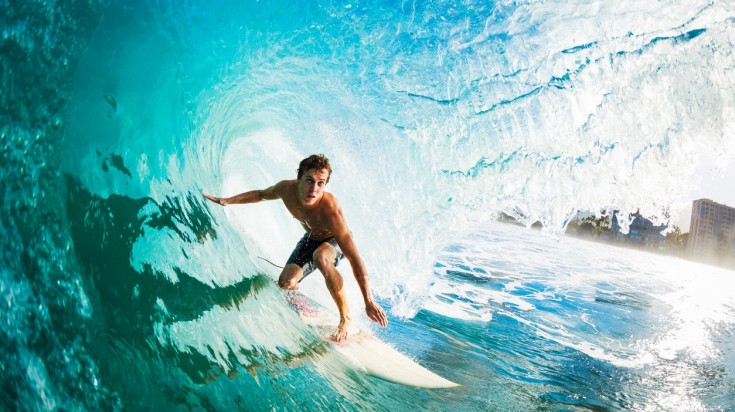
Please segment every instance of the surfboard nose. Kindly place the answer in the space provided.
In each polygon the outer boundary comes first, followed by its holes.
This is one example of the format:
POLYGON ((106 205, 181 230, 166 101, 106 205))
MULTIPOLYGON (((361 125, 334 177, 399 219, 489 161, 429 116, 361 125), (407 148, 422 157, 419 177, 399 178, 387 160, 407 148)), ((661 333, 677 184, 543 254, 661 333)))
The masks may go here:
POLYGON ((356 364, 365 370, 368 374, 387 381, 410 386, 433 389, 459 387, 460 385, 440 376, 417 363, 407 356, 401 353, 394 348, 371 335, 363 333, 344 344, 336 346, 336 350, 342 353, 356 364))

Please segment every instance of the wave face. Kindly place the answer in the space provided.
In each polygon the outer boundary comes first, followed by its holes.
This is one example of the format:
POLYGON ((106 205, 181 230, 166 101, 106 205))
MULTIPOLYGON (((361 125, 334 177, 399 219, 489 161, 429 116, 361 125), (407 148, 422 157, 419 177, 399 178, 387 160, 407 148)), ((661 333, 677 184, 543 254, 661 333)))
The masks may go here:
MULTIPOLYGON (((328 189, 338 197, 368 267, 374 291, 394 317, 395 336, 424 328, 439 331, 442 322, 491 322, 496 311, 467 278, 467 289, 451 295, 457 281, 443 269, 453 261, 442 252, 468 231, 504 212, 559 235, 577 209, 637 211, 664 221, 674 199, 685 199, 697 181, 696 166, 712 152, 721 170, 735 157, 735 8, 730 2, 694 1, 668 4, 665 14, 657 6, 637 3, 493 2, 475 5, 464 2, 292 2, 59 1, 36 5, 15 1, 0 3, 2 75, 1 173, 3 184, 2 218, 2 384, 4 409, 291 409, 398 408, 410 404, 411 392, 383 393, 390 387, 355 372, 291 312, 272 281, 278 272, 261 258, 282 263, 301 234, 298 225, 275 203, 218 208, 204 202, 201 192, 230 195, 295 177, 297 162, 311 153, 326 153, 335 169, 328 189)), ((430 359, 440 335, 421 345, 402 347, 417 358, 430 359)), ((331 304, 322 285, 313 280, 302 289, 326 304, 331 304)), ((467 409, 492 406, 472 394, 457 403, 467 409)), ((358 292, 349 280, 353 313, 362 313, 358 292)), ((577 341, 567 346, 594 358, 595 352, 577 341)), ((426 406, 442 406, 446 400, 429 396, 426 406)), ((629 368, 615 355, 601 360, 629 368)), ((517 265, 534 255, 528 251, 515 257, 517 265)), ((555 314, 575 314, 575 308, 560 307, 555 314)), ((550 263, 551 273, 564 270, 563 263, 550 263)), ((559 400, 543 396, 539 408, 559 400)))

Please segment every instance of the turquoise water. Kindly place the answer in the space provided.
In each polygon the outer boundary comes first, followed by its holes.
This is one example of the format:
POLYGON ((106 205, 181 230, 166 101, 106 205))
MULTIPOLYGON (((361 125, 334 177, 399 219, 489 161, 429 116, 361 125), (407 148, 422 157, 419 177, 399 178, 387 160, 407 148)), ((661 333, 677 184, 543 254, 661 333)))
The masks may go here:
MULTIPOLYGON (((733 272, 666 257, 559 237, 576 209, 620 208, 664 219, 673 199, 685 198, 696 183, 700 149, 707 146, 720 167, 734 159, 735 101, 735 7, 729 2, 671 2, 665 5, 633 2, 309 2, 102 2, 90 1, 0 2, 2 213, 0 366, 3 410, 717 410, 735 409, 735 285, 733 272), (414 389, 380 381, 353 369, 291 311, 272 281, 277 271, 260 257, 282 264, 301 235, 298 225, 277 202, 221 208, 204 203, 201 192, 229 195, 293 177, 299 159, 320 151, 330 157, 335 171, 328 188, 339 198, 367 266, 374 292, 389 314, 390 327, 378 330, 361 315, 360 325, 439 374, 463 385, 451 390, 414 389), (491 223, 503 211, 529 224, 541 220, 545 232, 491 223)), ((329 306, 329 296, 317 275, 302 283, 303 292, 329 306)), ((363 311, 349 268, 342 266, 354 315, 363 311)))

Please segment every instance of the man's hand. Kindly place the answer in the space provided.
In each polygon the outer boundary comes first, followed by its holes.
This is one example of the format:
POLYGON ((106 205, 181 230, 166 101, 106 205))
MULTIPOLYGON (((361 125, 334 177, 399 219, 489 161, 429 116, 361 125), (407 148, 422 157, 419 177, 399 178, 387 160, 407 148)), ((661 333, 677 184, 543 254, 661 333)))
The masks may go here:
POLYGON ((207 194, 203 194, 204 197, 209 200, 213 202, 221 205, 224 206, 228 205, 230 202, 225 198, 221 198, 213 196, 207 194))
POLYGON ((388 323, 387 318, 382 308, 377 304, 373 301, 366 303, 366 312, 369 318, 373 321, 380 324, 382 327, 386 327, 388 323))

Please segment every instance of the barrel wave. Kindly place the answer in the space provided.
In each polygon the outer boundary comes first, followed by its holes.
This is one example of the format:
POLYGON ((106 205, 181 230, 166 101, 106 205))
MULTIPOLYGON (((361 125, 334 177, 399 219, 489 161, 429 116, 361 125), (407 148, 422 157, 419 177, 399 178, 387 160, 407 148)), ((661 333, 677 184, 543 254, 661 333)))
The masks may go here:
MULTIPOLYGON (((321 0, 302 4, 284 1, 12 1, 0 2, 2 212, 0 218, 2 317, 0 366, 3 410, 440 410, 727 410, 735 406, 735 301, 731 271, 563 238, 562 233, 577 210, 639 212, 665 223, 698 182, 698 165, 709 160, 725 171, 735 157, 735 6, 726 0, 658 3, 527 1, 344 2, 321 0), (373 291, 390 315, 390 327, 381 330, 368 322, 348 264, 341 265, 352 311, 359 325, 462 388, 435 391, 404 387, 372 378, 341 356, 290 309, 274 280, 303 230, 277 201, 223 208, 206 202, 201 193, 232 195, 295 177, 298 161, 314 152, 329 156, 334 171, 327 189, 338 198, 367 267, 373 291), (504 212, 528 226, 541 221, 543 232, 491 223, 504 212)), ((302 291, 330 308, 333 304, 317 273, 303 282, 302 291)))

